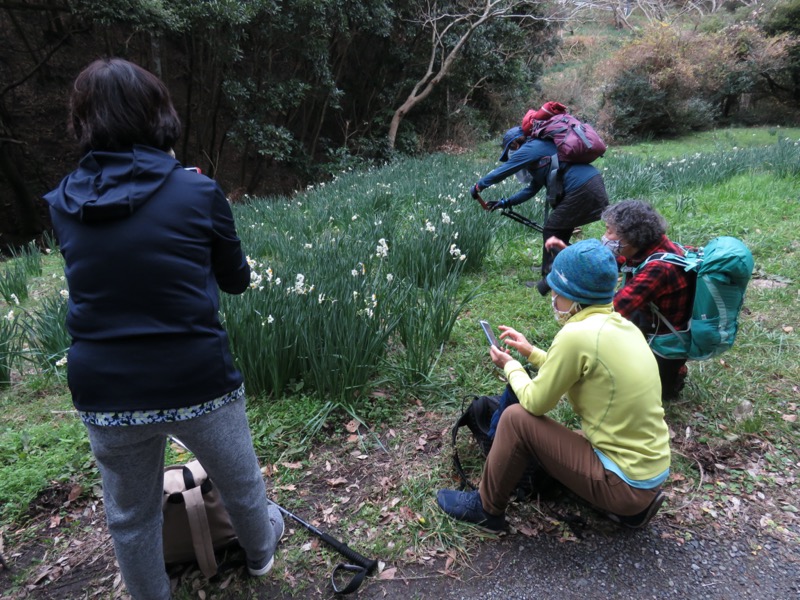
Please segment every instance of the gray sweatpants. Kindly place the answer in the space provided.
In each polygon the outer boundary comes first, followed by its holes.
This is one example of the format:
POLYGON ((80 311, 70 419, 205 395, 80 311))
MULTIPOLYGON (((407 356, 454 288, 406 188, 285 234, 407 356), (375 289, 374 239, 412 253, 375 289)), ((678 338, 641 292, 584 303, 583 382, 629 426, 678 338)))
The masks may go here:
POLYGON ((127 426, 105 426, 87 425, 89 439, 101 473, 106 515, 121 573, 130 594, 136 600, 170 600, 170 586, 164 563, 162 537, 162 507, 164 454, 167 434, 175 436, 188 447, 204 467, 220 493, 248 562, 264 566, 272 556, 277 542, 268 514, 268 504, 264 483, 252 443, 245 410, 245 400, 240 399, 199 417, 177 422, 127 426))

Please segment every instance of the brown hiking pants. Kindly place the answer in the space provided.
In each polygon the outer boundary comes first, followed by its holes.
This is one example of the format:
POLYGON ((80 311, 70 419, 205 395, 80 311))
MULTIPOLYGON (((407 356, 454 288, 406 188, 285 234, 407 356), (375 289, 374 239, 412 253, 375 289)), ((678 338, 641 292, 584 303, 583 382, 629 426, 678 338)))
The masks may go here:
POLYGON ((510 499, 530 460, 534 460, 552 477, 579 496, 601 510, 624 516, 636 515, 646 509, 655 497, 658 489, 638 489, 630 486, 613 472, 606 470, 589 442, 580 434, 545 416, 538 417, 531 414, 517 403, 503 410, 491 450, 484 467, 479 491, 484 510, 493 515, 503 515, 510 499))

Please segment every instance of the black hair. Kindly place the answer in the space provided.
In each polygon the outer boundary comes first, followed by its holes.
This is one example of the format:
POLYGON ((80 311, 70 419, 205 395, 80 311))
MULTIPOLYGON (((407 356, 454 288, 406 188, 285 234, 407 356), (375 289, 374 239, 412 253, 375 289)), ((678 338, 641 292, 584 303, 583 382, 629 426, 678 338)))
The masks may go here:
POLYGON ((612 227, 620 238, 637 249, 644 249, 648 248, 660 240, 667 230, 667 221, 650 204, 642 200, 634 199, 629 199, 610 206, 601 214, 601 218, 607 225, 612 227))
POLYGON ((70 126, 83 152, 94 150, 118 151, 131 149, 134 144, 148 145, 167 152, 173 147, 181 132, 181 124, 164 83, 152 73, 129 61, 117 58, 103 58, 92 62, 75 79, 70 96, 70 126))

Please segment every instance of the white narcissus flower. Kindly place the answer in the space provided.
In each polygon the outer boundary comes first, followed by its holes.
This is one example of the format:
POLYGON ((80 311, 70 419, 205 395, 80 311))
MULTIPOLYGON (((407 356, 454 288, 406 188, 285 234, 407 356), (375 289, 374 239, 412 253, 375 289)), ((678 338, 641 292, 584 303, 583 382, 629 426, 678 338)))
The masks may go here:
POLYGON ((66 365, 68 361, 67 356, 65 356, 56 362, 56 366, 60 366, 59 367, 66 365))
POLYGON ((62 297, 66 299, 69 298, 69 291, 65 289, 61 289, 59 293, 62 297))
POLYGON ((294 288, 294 292, 298 294, 304 294, 306 290, 305 291, 305 287, 304 280, 305 278, 303 274, 297 274, 295 283, 294 288))

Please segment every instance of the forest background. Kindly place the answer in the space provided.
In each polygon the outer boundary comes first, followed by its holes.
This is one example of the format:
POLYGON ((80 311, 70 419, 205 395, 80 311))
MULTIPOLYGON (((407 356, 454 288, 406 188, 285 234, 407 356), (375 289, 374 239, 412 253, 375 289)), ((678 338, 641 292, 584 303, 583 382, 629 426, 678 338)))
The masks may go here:
POLYGON ((600 0, 590 3, 528 0, 388 1, 328 0, 278 1, 102 0, 1 0, 0 5, 0 223, 0 250, 17 247, 47 230, 50 224, 40 196, 54 186, 80 159, 66 124, 68 88, 80 69, 99 56, 121 56, 142 64, 166 80, 185 126, 177 157, 219 181, 234 201, 245 195, 289 195, 347 168, 387 163, 398 156, 473 147, 518 122, 526 110, 550 99, 566 103, 575 114, 594 123, 609 143, 622 143, 729 125, 794 124, 800 113, 800 1, 638 0, 600 0))

